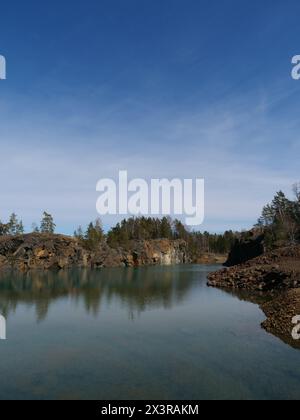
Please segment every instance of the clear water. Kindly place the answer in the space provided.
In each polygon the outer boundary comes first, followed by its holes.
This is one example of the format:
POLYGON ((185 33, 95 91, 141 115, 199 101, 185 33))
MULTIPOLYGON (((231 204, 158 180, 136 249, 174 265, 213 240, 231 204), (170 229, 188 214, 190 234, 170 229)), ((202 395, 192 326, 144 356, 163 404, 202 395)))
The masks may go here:
POLYGON ((257 305, 243 301, 232 295, 206 286, 207 273, 218 268, 214 266, 179 266, 132 269, 110 269, 99 271, 88 271, 78 270, 67 272, 2 275, 0 279, 0 314, 7 316, 7 341, 0 341, 0 399, 7 399, 206 399, 300 399, 300 351, 295 350, 261 329, 260 324, 265 317, 257 305))

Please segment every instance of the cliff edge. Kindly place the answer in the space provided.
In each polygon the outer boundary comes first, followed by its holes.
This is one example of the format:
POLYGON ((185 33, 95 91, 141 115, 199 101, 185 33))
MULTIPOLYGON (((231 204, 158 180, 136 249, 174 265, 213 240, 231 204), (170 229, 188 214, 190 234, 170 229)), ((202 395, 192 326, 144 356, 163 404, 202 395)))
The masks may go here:
POLYGON ((33 233, 14 237, 8 236, 0 238, 0 269, 15 269, 23 271, 34 269, 62 269, 74 267, 90 268, 113 267, 130 267, 148 265, 165 265, 182 264, 190 262, 185 241, 179 240, 168 240, 132 241, 126 249, 122 248, 111 248, 104 242, 93 251, 85 249, 77 239, 62 235, 33 233))

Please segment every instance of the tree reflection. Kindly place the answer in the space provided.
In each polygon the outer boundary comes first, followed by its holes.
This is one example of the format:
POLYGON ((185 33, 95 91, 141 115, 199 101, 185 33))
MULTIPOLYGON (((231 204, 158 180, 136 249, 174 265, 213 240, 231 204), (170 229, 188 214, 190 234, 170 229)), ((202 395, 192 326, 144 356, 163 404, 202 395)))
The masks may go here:
POLYGON ((129 318, 133 319, 142 312, 148 309, 162 307, 167 309, 184 300, 193 282, 189 272, 181 271, 176 267, 144 267, 146 268, 131 269, 74 270, 53 272, 49 271, 40 272, 36 271, 24 273, 15 272, 1 273, 0 278, 0 313, 7 318, 11 313, 15 312, 19 304, 23 304, 29 307, 35 307, 37 321, 43 321, 47 316, 50 305, 59 299, 68 297, 77 305, 83 303, 87 312, 97 316, 101 309, 102 302, 111 303, 116 299, 127 309, 129 318))

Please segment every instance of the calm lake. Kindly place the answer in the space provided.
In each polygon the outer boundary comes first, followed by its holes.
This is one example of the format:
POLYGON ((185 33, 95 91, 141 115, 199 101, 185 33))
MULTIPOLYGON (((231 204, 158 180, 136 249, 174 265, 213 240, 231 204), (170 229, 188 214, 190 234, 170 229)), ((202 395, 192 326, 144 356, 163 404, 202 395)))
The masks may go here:
POLYGON ((7 341, 0 341, 0 399, 217 399, 300 399, 300 351, 295 350, 261 329, 260 324, 265 318, 259 306, 240 299, 236 296, 206 286, 207 273, 220 268, 215 266, 177 266, 130 269, 105 269, 100 271, 78 270, 54 273, 2 274, 0 278, 0 313, 7 318, 7 341))

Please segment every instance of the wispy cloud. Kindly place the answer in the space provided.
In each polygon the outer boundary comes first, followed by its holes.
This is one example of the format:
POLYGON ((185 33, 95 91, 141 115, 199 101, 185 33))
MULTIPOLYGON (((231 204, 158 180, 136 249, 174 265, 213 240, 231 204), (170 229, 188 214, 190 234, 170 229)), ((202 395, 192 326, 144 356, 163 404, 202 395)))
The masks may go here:
MULTIPOLYGON (((0 211, 2 217, 7 217, 10 212, 16 211, 23 216, 27 225, 40 218, 41 211, 46 208, 53 213, 61 230, 71 233, 71 228, 96 216, 95 203, 97 197, 95 187, 98 179, 104 177, 116 177, 120 169, 128 169, 130 177, 183 177, 204 177, 206 181, 206 221, 203 229, 215 230, 248 228, 256 221, 262 207, 277 189, 289 190, 292 183, 296 181, 298 176, 295 153, 299 152, 298 122, 296 118, 281 116, 273 112, 272 103, 266 96, 252 97, 219 102, 217 106, 207 109, 201 104, 197 109, 191 108, 180 111, 163 107, 150 109, 142 116, 137 109, 139 104, 129 98, 122 103, 108 108, 99 106, 92 110, 85 110, 79 101, 76 107, 67 100, 60 105, 63 118, 59 118, 54 107, 46 115, 30 106, 19 111, 13 107, 6 107, 1 116, 1 153, 0 182, 1 196, 0 211)), ((116 221, 111 218, 103 221, 107 224, 116 221)))

